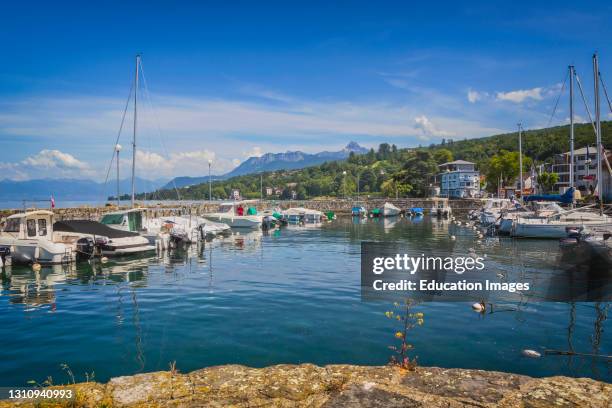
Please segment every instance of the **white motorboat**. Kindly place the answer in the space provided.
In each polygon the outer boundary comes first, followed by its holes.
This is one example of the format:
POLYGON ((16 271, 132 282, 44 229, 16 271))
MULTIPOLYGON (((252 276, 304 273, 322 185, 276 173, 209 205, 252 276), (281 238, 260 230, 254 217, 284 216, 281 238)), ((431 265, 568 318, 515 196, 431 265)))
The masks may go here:
POLYGON ((148 239, 134 232, 116 229, 95 221, 85 220, 72 220, 68 221, 59 221, 54 224, 54 233, 58 239, 70 241, 86 239, 94 244, 95 248, 95 254, 102 256, 119 256, 146 253, 144 252, 153 251, 157 248, 150 243, 148 239))
POLYGON ((510 199, 495 198, 485 199, 485 203, 481 211, 479 216, 479 220, 481 224, 487 226, 496 224, 499 220, 502 211, 512 209, 514 206, 510 199))
POLYGON ((397 207, 390 203, 386 202, 385 203, 382 208, 382 214, 385 218, 386 217, 398 216, 401 212, 400 208, 397 207))
POLYGON ((76 261, 79 248, 85 253, 88 242, 80 240, 80 237, 71 238, 58 236, 54 233, 53 222, 54 216, 53 212, 45 210, 39 210, 23 213, 15 214, 8 217, 0 234, 0 247, 9 248, 12 264, 31 264, 35 263, 46 264, 57 264, 68 263, 76 261))
POLYGON ((301 225, 309 224, 310 225, 314 225, 321 224, 322 222, 323 213, 321 211, 313 210, 305 208, 291 208, 286 210, 281 213, 283 218, 288 224, 301 225))
POLYGON ((450 217, 452 214, 452 210, 449 204, 448 198, 434 198, 433 201, 432 206, 430 210, 430 215, 440 217, 450 217))
POLYGON ((146 238, 151 245, 156 245, 159 241, 164 242, 160 247, 166 248, 170 238, 170 234, 165 231, 166 227, 172 229, 172 223, 165 223, 160 219, 149 219, 146 214, 146 210, 142 208, 131 208, 133 209, 120 210, 107 213, 100 218, 100 223, 105 225, 113 229, 128 232, 136 233, 146 238))
POLYGON ((202 216, 204 218, 216 222, 224 223, 233 228, 261 228, 263 220, 263 217, 250 209, 249 204, 255 201, 233 201, 229 202, 221 203, 217 211, 213 213, 207 213, 202 216), (256 214, 248 214, 252 212, 256 214))
POLYGON ((582 209, 574 209, 556 214, 546 217, 520 217, 514 221, 511 233, 512 237, 533 238, 545 238, 558 239, 567 237, 567 229, 596 228, 612 228, 612 218, 599 213, 582 209))

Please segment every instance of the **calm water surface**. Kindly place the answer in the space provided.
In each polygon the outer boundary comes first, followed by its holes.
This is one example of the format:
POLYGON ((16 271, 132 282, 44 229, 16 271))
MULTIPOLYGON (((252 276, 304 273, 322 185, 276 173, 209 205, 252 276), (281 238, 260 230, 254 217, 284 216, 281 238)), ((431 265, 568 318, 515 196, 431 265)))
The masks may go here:
MULTIPOLYGON (((0 363, 0 386, 25 385, 28 380, 41 381, 51 375, 56 383, 69 381, 59 365, 67 363, 79 381, 87 374, 94 372, 96 380, 105 381, 114 376, 166 369, 173 360, 182 373, 207 366, 235 363, 258 367, 281 363, 346 363, 376 365, 387 364, 397 325, 383 314, 393 306, 385 302, 360 302, 359 250, 361 240, 400 241, 417 251, 449 247, 449 234, 457 235, 451 250, 464 254, 471 250, 487 255, 487 266, 502 271, 524 269, 545 273, 558 253, 557 241, 518 241, 490 238, 478 244, 469 230, 426 218, 416 222, 408 220, 356 223, 344 218, 320 228, 287 228, 265 235, 259 232, 228 238, 164 256, 86 264, 66 269, 61 267, 44 268, 38 273, 23 267, 6 268, 1 274, 0 324, 3 342, 0 363)), ((471 310, 470 302, 460 303, 423 303, 416 308, 425 314, 425 324, 410 333, 420 365, 511 371, 535 376, 556 375, 584 376, 611 381, 612 367, 609 362, 588 357, 546 356, 540 359, 521 358, 521 349, 552 349, 612 355, 611 323, 607 318, 609 303, 510 303, 498 306, 498 312, 483 316, 471 310)))

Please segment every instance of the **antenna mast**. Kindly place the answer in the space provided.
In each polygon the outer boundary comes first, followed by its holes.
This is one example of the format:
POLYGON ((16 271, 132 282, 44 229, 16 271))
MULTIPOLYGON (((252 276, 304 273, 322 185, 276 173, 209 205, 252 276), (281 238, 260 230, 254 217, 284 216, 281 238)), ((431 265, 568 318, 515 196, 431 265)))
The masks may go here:
POLYGON ((133 135, 132 148, 133 146, 132 169, 131 192, 131 205, 133 209, 135 205, 135 176, 136 154, 136 146, 137 124, 137 102, 138 88, 139 74, 140 56, 138 53, 136 56, 135 78, 134 97, 134 114, 133 135))

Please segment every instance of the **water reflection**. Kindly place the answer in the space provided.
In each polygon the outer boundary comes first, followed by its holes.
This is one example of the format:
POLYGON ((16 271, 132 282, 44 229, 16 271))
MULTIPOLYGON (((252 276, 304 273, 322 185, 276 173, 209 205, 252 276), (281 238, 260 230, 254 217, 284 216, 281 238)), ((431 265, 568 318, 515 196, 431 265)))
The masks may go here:
MULTIPOLYGON (((445 220, 426 217, 419 219, 340 219, 316 228, 287 228, 267 232, 237 233, 222 239, 143 258, 127 258, 81 263, 73 267, 45 267, 37 272, 25 267, 5 267, 1 273, 0 325, 5 331, 4 359, 0 360, 0 385, 14 385, 52 375, 60 377, 59 363, 68 363, 75 372, 95 371, 97 380, 104 381, 113 376, 166 369, 171 360, 184 372, 211 365, 234 363, 258 366, 280 363, 329 363, 385 364, 389 357, 388 346, 393 343, 393 327, 383 314, 392 304, 383 302, 361 303, 359 281, 360 241, 398 242, 415 252, 486 255, 496 281, 542 277, 554 273, 560 253, 556 241, 523 241, 492 237, 478 238, 475 230, 445 220)), ((420 364, 510 371, 538 376, 556 374, 611 379, 610 362, 594 355, 611 355, 609 303, 538 303, 519 296, 494 302, 481 314, 472 312, 471 303, 423 303, 417 308, 426 314, 426 324, 412 333, 420 364), (556 350, 568 354, 549 354, 536 361, 519 357, 521 349, 556 350)))

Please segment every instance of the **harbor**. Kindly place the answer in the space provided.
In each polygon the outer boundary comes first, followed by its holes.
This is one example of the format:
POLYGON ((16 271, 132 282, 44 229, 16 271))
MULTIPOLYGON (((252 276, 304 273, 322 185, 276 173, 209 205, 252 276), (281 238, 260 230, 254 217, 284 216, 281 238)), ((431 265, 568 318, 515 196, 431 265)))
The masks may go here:
POLYGON ((154 408, 177 407, 380 408, 393 407, 450 408, 612 408, 612 87, 611 8, 596 0, 579 3, 401 3, 334 2, 299 4, 173 2, 166 4, 137 1, 125 3, 32 4, 7 3, 0 31, 7 40, 0 55, 0 238, 0 408, 154 408))
MULTIPOLYGON (((201 244, 142 257, 112 258, 68 265, 44 266, 37 271, 27 266, 12 266, 3 268, 0 324, 12 328, 13 336, 6 340, 5 361, 0 367, 2 386, 53 377, 56 383, 66 383, 66 372, 60 366, 66 363, 79 381, 85 381, 85 374, 95 372, 95 380, 103 383, 116 376, 166 370, 173 361, 182 373, 220 364, 242 364, 253 368, 288 363, 385 365, 390 359, 396 324, 384 315, 393 306, 387 302, 361 302, 358 273, 360 244, 364 239, 386 242, 400 242, 416 253, 476 253, 487 256, 488 273, 498 282, 497 274, 520 274, 535 277, 555 271, 560 252, 557 240, 517 240, 501 237, 489 237, 476 244, 474 230, 437 217, 361 219, 341 217, 318 228, 289 226, 269 231, 242 232, 201 244), (48 351, 43 360, 31 350, 43 348, 48 351), (311 266, 315 257, 317 268, 311 266)), ((604 335, 609 327, 607 303, 572 303, 532 302, 514 299, 495 304, 484 313, 474 311, 470 302, 427 302, 414 309, 425 314, 425 323, 413 332, 412 341, 421 366, 458 367, 510 372, 537 377, 560 375, 610 381, 609 361, 601 357, 612 353, 604 335), (545 355, 545 350, 561 350, 592 355, 545 355), (535 359, 522 356, 523 349, 537 350, 543 357, 535 359)))

